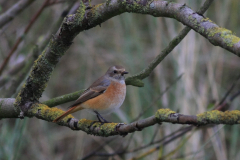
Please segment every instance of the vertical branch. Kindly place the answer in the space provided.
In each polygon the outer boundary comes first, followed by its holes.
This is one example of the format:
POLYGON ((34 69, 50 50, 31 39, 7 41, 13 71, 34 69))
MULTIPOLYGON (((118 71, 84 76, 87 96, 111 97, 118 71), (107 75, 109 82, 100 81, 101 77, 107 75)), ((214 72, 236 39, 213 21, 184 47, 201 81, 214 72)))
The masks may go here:
MULTIPOLYGON (((42 94, 45 88, 56 65, 69 47, 72 43, 72 41, 75 37, 79 31, 79 27, 75 27, 77 22, 77 26, 85 17, 85 10, 86 6, 81 1, 79 9, 75 15, 73 15, 77 17, 74 19, 71 14, 65 18, 61 26, 57 32, 51 39, 48 45, 42 53, 35 62, 33 66, 30 74, 25 83, 21 89, 17 97, 16 96, 15 109, 19 112, 21 109, 20 117, 23 117, 25 112, 31 107, 33 103, 37 103, 42 94)), ((46 0, 44 4, 47 4, 46 0)))

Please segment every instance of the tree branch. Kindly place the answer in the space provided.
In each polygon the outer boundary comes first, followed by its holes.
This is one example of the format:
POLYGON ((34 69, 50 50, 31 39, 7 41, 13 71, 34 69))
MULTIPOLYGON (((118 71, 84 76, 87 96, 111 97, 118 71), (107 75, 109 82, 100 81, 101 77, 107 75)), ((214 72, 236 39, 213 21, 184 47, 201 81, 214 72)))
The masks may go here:
MULTIPOLYGON (((160 54, 148 65, 148 67, 143 70, 139 73, 127 78, 126 80, 126 84, 135 86, 142 87, 144 86, 144 83, 140 80, 142 80, 149 76, 158 64, 174 49, 183 39, 188 33, 191 29, 192 28, 186 27, 185 28, 181 30, 179 34, 174 38, 164 50, 162 50, 160 54)), ((207 0, 199 10, 197 13, 202 15, 202 14, 206 13, 205 12, 209 7, 213 1, 214 0, 207 0)))
MULTIPOLYGON (((79 9, 75 15, 70 15, 65 18, 59 30, 55 36, 51 40, 47 48, 43 52, 36 62, 32 70, 33 71, 29 77, 26 83, 17 97, 16 106, 21 106, 23 110, 28 110, 23 108, 29 108, 23 105, 28 102, 32 103, 37 102, 45 88, 48 81, 53 70, 55 66, 59 60, 69 47, 72 41, 76 35, 80 32, 84 30, 89 29, 95 26, 116 15, 120 14, 129 10, 127 6, 132 7, 135 5, 139 6, 143 13, 150 14, 154 11, 159 11, 155 9, 151 11, 152 7, 151 7, 152 2, 148 2, 144 5, 140 3, 141 4, 122 3, 115 1, 107 2, 96 6, 90 9, 82 2, 79 9), (149 9, 151 12, 145 12, 149 9)), ((139 81, 138 79, 132 80, 135 78, 127 79, 126 84, 130 83, 133 85, 138 85, 139 81)), ((168 7, 164 8, 163 6, 163 16, 166 14, 168 7)), ((152 69, 160 62, 156 62, 150 68, 152 69)), ((181 10, 188 7, 185 6, 181 6, 181 10)), ((181 5, 175 4, 178 8, 181 5)), ((141 78, 146 77, 145 73, 141 78)), ((164 58, 163 56, 160 61, 164 58)), ((163 2, 158 2, 161 4, 163 2)))
MULTIPOLYGON (((148 14, 160 17, 160 16, 174 18, 186 25, 187 25, 207 38, 212 42, 221 46, 238 55, 239 51, 238 45, 236 44, 239 40, 239 38, 232 35, 227 31, 225 29, 223 33, 229 33, 223 37, 218 35, 222 32, 218 32, 219 30, 223 31, 223 29, 221 29, 215 24, 209 20, 191 10, 191 9, 184 5, 173 3, 157 1, 132 1, 134 0, 126 1, 122 1, 112 0, 95 6, 91 8, 87 6, 81 1, 80 6, 76 14, 72 15, 68 15, 64 20, 60 28, 56 34, 49 43, 48 47, 44 50, 42 54, 38 59, 33 67, 32 72, 28 79, 26 83, 19 94, 16 101, 16 106, 20 106, 21 110, 23 111, 27 110, 30 105, 24 105, 37 102, 45 88, 48 81, 52 72, 59 60, 64 54, 71 44, 76 35, 80 32, 91 28, 102 23, 110 18, 125 12, 132 12, 137 13, 148 14)), ((134 83, 130 82, 133 85, 140 82, 137 78, 134 83)))
POLYGON ((0 119, 3 118, 18 118, 19 112, 16 112, 13 106, 13 104, 15 100, 14 98, 0 98, 0 119))
POLYGON ((21 83, 25 78, 26 76, 29 72, 34 62, 38 56, 39 54, 38 46, 34 46, 33 50, 26 58, 26 60, 22 61, 26 63, 24 65, 21 69, 21 71, 20 71, 15 75, 14 76, 12 75, 10 80, 8 80, 8 84, 4 86, 3 87, 0 92, 0 94, 4 97, 10 97, 14 94, 21 83))
POLYGON ((84 89, 82 90, 71 93, 65 95, 50 99, 50 100, 43 102, 43 104, 47 105, 49 107, 54 107, 58 105, 66 103, 72 101, 76 100, 84 91, 84 89))
MULTIPOLYGON (((163 51, 151 62, 149 66, 138 74, 135 75, 127 78, 126 80, 126 84, 129 85, 139 86, 140 87, 144 85, 142 81, 141 80, 147 77, 160 62, 174 49, 187 34, 191 29, 189 27, 185 27, 180 33, 179 35, 175 37, 163 51)), ((42 103, 50 107, 52 107, 75 100, 79 97, 84 90, 81 90, 79 91, 51 99, 42 103)), ((203 14, 209 7, 213 1, 214 0, 207 0, 200 8, 198 12, 199 14, 203 14)))
POLYGON ((22 11, 27 7, 33 2, 35 1, 33 0, 21 0, 19 1, 14 5, 6 11, 6 12, 1 15, 0 16, 0 28, 1 28, 9 22, 15 18, 13 17, 15 17, 22 11))
POLYGON ((22 42, 24 35, 26 35, 34 23, 40 15, 41 14, 43 10, 46 6, 49 1, 50 0, 45 0, 45 1, 38 11, 37 12, 32 18, 29 23, 26 27, 22 36, 18 38, 16 42, 13 47, 7 55, 7 56, 4 60, 0 67, 0 75, 1 75, 4 69, 8 63, 8 62, 15 51, 18 47, 21 42, 22 42))
MULTIPOLYGON (((185 115, 177 113, 169 109, 159 109, 155 114, 155 115, 148 118, 137 121, 129 124, 117 123, 105 123, 102 125, 101 123, 97 122, 93 124, 94 121, 90 120, 83 119, 77 120, 71 115, 69 115, 59 122, 57 124, 68 127, 74 130, 81 130, 89 134, 106 137, 116 135, 125 135, 136 131, 140 131, 145 128, 151 126, 155 124, 160 124, 163 122, 182 124, 192 124, 198 126, 210 124, 240 124, 240 111, 236 110, 223 112, 216 110, 205 112, 201 114, 195 115, 185 115)), ((26 112, 26 116, 33 117, 33 116, 46 121, 52 122, 55 118, 64 113, 61 109, 55 108, 50 108, 43 104, 35 104, 26 112)), ((0 99, 0 118, 17 118, 17 112, 15 112, 13 108, 14 99, 0 99), (11 111, 3 112, 6 110, 10 110, 11 111), (5 114, 9 112, 11 114, 5 114)))
MULTIPOLYGON (((174 18, 187 25, 209 38, 206 34, 210 32, 211 34, 211 41, 223 47, 227 44, 222 42, 224 42, 224 38, 219 38, 216 32, 212 32, 218 26, 194 12, 186 6, 173 3, 156 1, 119 1, 113 0, 90 8, 81 2, 79 9, 75 15, 70 15, 65 18, 60 29, 57 33, 51 40, 48 46, 35 63, 25 85, 24 85, 16 99, 16 109, 20 105, 21 110, 25 112, 26 116, 30 117, 34 116, 38 118, 43 119, 50 122, 64 112, 62 110, 55 108, 50 108, 43 104, 39 104, 38 101, 41 95, 44 90, 52 72, 59 60, 70 46, 72 41, 77 34, 82 31, 93 27, 103 22, 112 17, 125 12, 130 12, 146 14, 150 14, 156 16, 164 16, 174 18)), ((157 123, 166 122, 184 124, 204 125, 207 124, 239 124, 240 111, 229 111, 225 112, 215 111, 210 111, 196 116, 179 114, 167 109, 159 109, 156 115, 130 124, 110 123, 103 124, 97 123, 91 126, 93 121, 84 119, 78 120, 74 119, 71 115, 68 116, 58 123, 58 124, 69 127, 75 130, 81 130, 89 134, 92 134, 100 136, 125 135, 125 134, 141 130, 146 127, 153 125, 157 123)), ((225 48, 238 55, 239 51, 235 52, 236 45, 235 44, 230 47, 228 46, 225 48)), ((228 42, 235 42, 236 39, 229 39, 229 33, 228 36, 228 42)), ((19 113, 19 109, 14 112, 19 113)), ((4 99, 1 104, 5 103, 4 99)), ((13 108, 13 101, 12 106, 8 108, 13 108)))

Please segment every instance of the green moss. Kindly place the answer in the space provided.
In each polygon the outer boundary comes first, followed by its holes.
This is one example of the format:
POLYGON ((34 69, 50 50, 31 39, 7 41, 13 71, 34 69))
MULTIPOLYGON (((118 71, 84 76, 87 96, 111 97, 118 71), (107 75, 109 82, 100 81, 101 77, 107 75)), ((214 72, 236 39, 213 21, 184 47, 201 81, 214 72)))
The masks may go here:
POLYGON ((191 14, 190 16, 189 14, 188 19, 191 21, 195 20, 194 19, 191 14))
MULTIPOLYGON (((193 27, 197 29, 197 27, 200 33, 204 33, 205 30, 204 27, 201 26, 197 20, 197 19, 192 17, 192 15, 189 15, 188 18, 190 22, 191 20, 191 23, 195 26, 193 27)), ((206 21, 208 20, 203 18, 202 17, 201 22, 206 21)))
MULTIPOLYGON (((28 112, 28 116, 35 116, 40 117, 46 120, 51 122, 56 118, 66 112, 62 110, 57 108, 50 108, 47 106, 43 104, 38 104, 40 103, 36 104, 32 105, 32 106, 28 112)), ((67 116, 59 123, 65 124, 63 123, 67 123, 67 121, 69 118, 73 118, 72 114, 67 116)))
POLYGON ((201 22, 209 22, 214 24, 216 23, 212 21, 208 18, 203 18, 202 17, 201 22))
POLYGON ((133 3, 131 4, 130 4, 126 1, 128 0, 123 0, 118 2, 122 5, 120 6, 124 6, 121 8, 125 8, 126 10, 124 11, 131 12, 134 10, 134 13, 142 13, 147 12, 145 11, 149 9, 149 5, 153 2, 152 1, 148 1, 147 4, 142 5, 144 4, 140 4, 144 2, 140 0, 130 1, 133 3))
POLYGON ((155 116, 160 122, 165 121, 167 120, 170 114, 172 114, 177 113, 169 109, 159 109, 155 114, 155 116))
POLYGON ((239 38, 234 35, 233 35, 231 31, 224 28, 216 27, 214 28, 212 28, 208 30, 208 36, 211 37, 215 36, 216 34, 221 37, 228 47, 232 47, 234 44, 239 42, 240 40, 240 38, 239 38))
POLYGON ((82 24, 81 23, 84 18, 86 7, 84 3, 82 2, 84 1, 80 1, 79 7, 76 14, 75 13, 76 25, 80 26, 78 25, 82 26, 82 24))
POLYGON ((116 128, 117 123, 106 123, 100 126, 100 128, 101 132, 103 136, 107 136, 111 135, 111 133, 115 131, 115 126, 116 128))
POLYGON ((143 84, 142 80, 135 78, 128 78, 125 80, 126 84, 127 85, 131 85, 139 87, 144 87, 144 82, 143 84))
POLYGON ((115 130, 115 128, 117 124, 118 123, 106 123, 102 124, 99 122, 97 122, 93 124, 94 121, 85 119, 81 119, 80 121, 79 119, 78 125, 81 129, 82 130, 89 134, 93 134, 90 130, 89 126, 90 127, 92 125, 91 129, 92 128, 98 128, 97 133, 93 133, 96 135, 100 136, 104 136, 106 137, 112 135, 112 134, 115 130))
POLYGON ((199 124, 230 124, 236 124, 236 122, 240 123, 239 121, 240 119, 240 111, 237 110, 233 111, 229 111, 223 112, 216 110, 212 110, 214 111, 203 112, 205 113, 199 114, 197 116, 197 120, 199 124))

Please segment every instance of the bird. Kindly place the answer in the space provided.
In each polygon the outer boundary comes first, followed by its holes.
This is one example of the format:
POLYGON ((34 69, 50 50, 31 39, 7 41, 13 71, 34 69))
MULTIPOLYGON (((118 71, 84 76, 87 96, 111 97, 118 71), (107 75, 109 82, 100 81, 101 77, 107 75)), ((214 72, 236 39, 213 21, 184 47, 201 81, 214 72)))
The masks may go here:
POLYGON ((85 90, 75 102, 71 105, 67 111, 55 119, 53 122, 57 122, 61 120, 68 115, 72 113, 76 112, 80 110, 86 109, 96 115, 100 123, 110 123, 102 117, 101 114, 108 114, 112 112, 116 109, 120 107, 124 101, 126 94, 126 88, 125 79, 124 75, 128 73, 123 66, 118 65, 114 65, 109 68, 106 73, 94 82, 90 87, 85 90))

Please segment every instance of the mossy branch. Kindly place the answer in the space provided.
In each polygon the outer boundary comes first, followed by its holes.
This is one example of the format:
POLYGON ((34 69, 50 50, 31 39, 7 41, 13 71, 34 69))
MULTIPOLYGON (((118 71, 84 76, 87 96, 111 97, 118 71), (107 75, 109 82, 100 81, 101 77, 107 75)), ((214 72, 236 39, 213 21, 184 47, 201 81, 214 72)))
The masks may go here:
MULTIPOLYGON (((16 107, 16 112, 19 112, 19 106, 21 111, 25 112, 27 116, 35 116, 50 121, 57 116, 50 115, 52 114, 59 115, 60 111, 48 108, 46 105, 40 104, 38 102, 56 65, 72 43, 72 41, 78 33, 94 27, 115 16, 125 12, 129 12, 153 15, 156 17, 166 17, 173 18, 195 30, 206 38, 212 43, 228 50, 236 55, 240 56, 240 51, 239 47, 240 43, 240 39, 232 34, 231 31, 221 28, 211 21, 210 20, 195 12, 185 5, 170 2, 155 0, 156 1, 148 0, 142 0, 138 1, 132 0, 125 0, 121 1, 115 0, 109 0, 106 2, 92 7, 88 7, 82 2, 76 14, 67 16, 64 20, 60 28, 50 41, 47 48, 43 52, 36 61, 32 69, 31 73, 16 99, 15 105, 16 107), (47 117, 41 117, 46 113, 47 117), (57 113, 52 113, 53 111, 57 113)), ((156 65, 175 47, 170 47, 170 50, 166 51, 164 56, 160 55, 146 70, 136 76, 138 79, 130 78, 126 80, 127 84, 131 84, 133 81, 140 86, 141 84, 141 78, 147 77, 156 65)), ((112 130, 109 132, 114 132, 114 134, 121 133, 121 128, 126 128, 132 125, 120 125, 116 132, 112 130)), ((156 117, 148 119, 149 125, 155 124, 156 117)), ((77 123, 76 127, 81 129, 81 125, 88 125, 81 123, 77 123)), ((136 123, 132 126, 138 129, 140 124, 136 123)), ((131 131, 136 130, 131 127, 130 128, 131 131)), ((95 134, 97 130, 90 133, 95 134)), ((63 125, 68 125, 64 121, 63 125)), ((180 42, 177 38, 176 42, 180 42)), ((106 125, 105 123, 100 129, 106 125)))
MULTIPOLYGON (((82 2, 76 14, 72 15, 68 15, 64 20, 59 30, 52 38, 49 43, 48 47, 44 50, 42 54, 35 63, 32 69, 32 71, 26 83, 23 87, 17 98, 16 105, 23 107, 28 102, 34 103, 37 102, 45 88, 52 72, 56 65, 60 59, 64 54, 71 44, 76 35, 80 32, 94 27, 115 16, 125 12, 132 12, 136 13, 149 14, 154 16, 163 17, 169 17, 174 18, 194 29, 200 32, 199 28, 203 29, 206 24, 211 25, 215 26, 214 33, 216 32, 216 25, 209 20, 204 19, 201 15, 197 14, 188 7, 184 5, 173 3, 157 1, 137 1, 139 2, 131 1, 120 1, 112 0, 105 3, 100 4, 93 7, 87 7, 82 2), (187 18, 191 17, 192 21, 187 18)), ((151 70, 174 48, 172 46, 165 54, 161 55, 157 58, 155 64, 154 62, 143 72, 137 75, 138 80, 134 80, 134 77, 127 79, 127 84, 142 86, 141 79, 149 75, 151 70)), ((224 44, 221 39, 217 38, 215 43, 213 36, 216 34, 211 34, 211 40, 215 44, 224 44)), ((230 51, 235 47, 232 44, 231 48, 227 47, 230 51)), ((205 35, 204 33, 210 31, 207 29, 201 34, 205 35)), ((231 41, 228 38, 228 45, 231 41)))
MULTIPOLYGON (((89 134, 106 137, 116 135, 125 135, 136 131, 140 131, 145 128, 151 126, 155 124, 160 124, 164 122, 179 124, 191 124, 196 126, 200 126, 210 124, 230 124, 228 125, 236 124, 240 124, 240 111, 238 110, 221 112, 216 110, 205 112, 201 114, 195 115, 185 115, 177 113, 169 109, 159 109, 155 114, 155 115, 148 118, 137 121, 129 124, 119 123, 108 123, 102 124, 98 122, 91 125, 94 121, 90 120, 83 119, 77 120, 71 115, 69 115, 59 122, 57 124, 68 127, 74 130, 81 130, 89 134)), ((28 117, 36 117, 43 120, 51 122, 57 117, 65 112, 60 109, 56 108, 50 108, 43 104, 35 104, 30 107, 30 109, 24 114, 28 117)), ((14 99, 0 99, 0 118, 6 118, 6 115, 12 118, 18 118, 16 112, 13 112, 13 107, 14 99), (10 112, 12 114, 6 114, 10 112)))
POLYGON ((84 91, 85 90, 81 90, 79 91, 78 91, 71 93, 61 96, 51 99, 47 101, 43 102, 43 104, 47 105, 49 107, 54 107, 58 105, 66 103, 72 101, 76 100, 84 91))
POLYGON ((189 27, 185 27, 179 34, 179 35, 174 38, 164 50, 162 50, 160 54, 155 58, 154 59, 148 66, 148 67, 143 70, 139 73, 130 77, 129 76, 126 80, 126 84, 128 85, 131 85, 139 87, 143 87, 144 86, 144 82, 143 84, 142 80, 149 76, 158 64, 174 49, 183 39, 188 33, 191 29, 189 27))
MULTIPOLYGON (((108 11, 104 11, 104 8, 101 8, 100 6, 106 6, 103 4, 98 7, 96 6, 90 10, 85 11, 86 5, 84 4, 82 2, 78 11, 75 15, 70 15, 65 18, 63 23, 59 30, 56 34, 51 40, 47 48, 43 52, 42 54, 35 63, 25 85, 22 88, 16 99, 16 106, 19 106, 23 112, 27 110, 31 104, 36 103, 40 97, 46 86, 52 72, 61 57, 69 47, 74 37, 81 31, 89 27, 94 27, 93 23, 89 23, 94 20, 94 16, 88 13, 94 12, 103 11, 102 15, 105 15, 108 11), (30 105, 24 105, 28 103, 30 105), (87 12, 87 15, 84 13, 87 12)), ((173 49, 186 35, 189 32, 190 28, 185 28, 169 45, 166 49, 163 50, 159 56, 155 58, 153 62, 149 65, 147 69, 143 70, 140 74, 130 77, 126 80, 126 84, 131 85, 139 86, 143 86, 143 82, 141 80, 147 77, 152 71, 173 49)), ((201 14, 205 12, 213 0, 209 0, 207 4, 206 2, 202 8, 201 6, 201 14)), ((111 6, 118 5, 123 6, 113 1, 111 2, 115 5, 111 6)), ((63 100, 65 98, 59 97, 63 100)), ((95 22, 97 25, 98 21, 95 22)), ((74 100, 74 98, 71 99, 74 100)))

